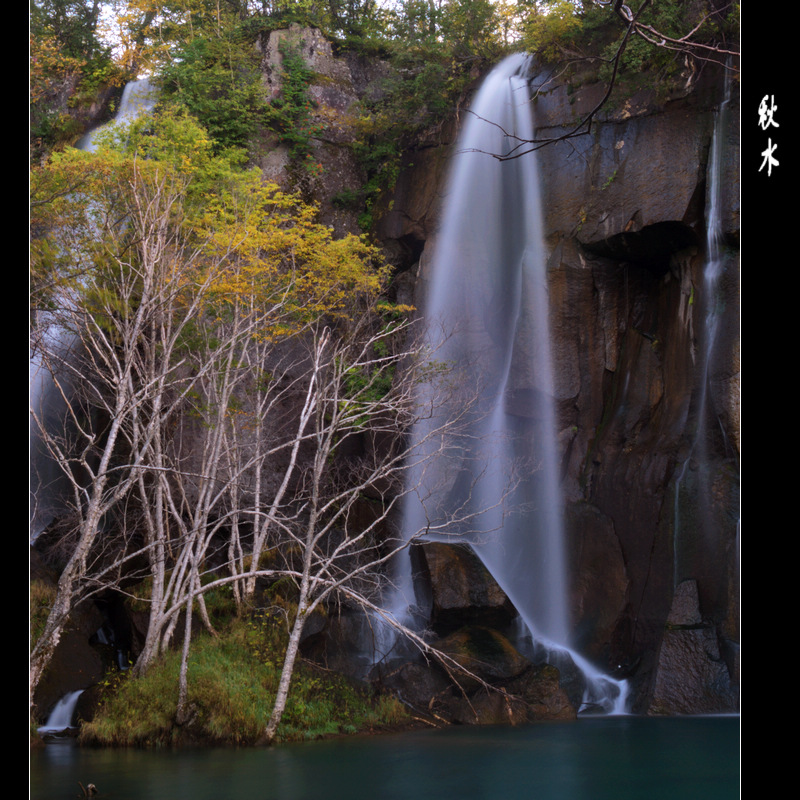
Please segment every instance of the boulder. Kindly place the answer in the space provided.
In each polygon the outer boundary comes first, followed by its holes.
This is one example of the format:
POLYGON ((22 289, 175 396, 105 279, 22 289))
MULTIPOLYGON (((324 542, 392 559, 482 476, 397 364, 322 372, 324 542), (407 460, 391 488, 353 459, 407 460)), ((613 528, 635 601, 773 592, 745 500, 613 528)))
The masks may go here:
POLYGON ((518 676, 530 666, 530 662, 517 651, 505 636, 496 630, 482 626, 466 626, 442 639, 435 641, 431 644, 448 658, 438 659, 441 666, 462 689, 468 692, 479 688, 482 680, 488 683, 498 683, 507 681, 518 676))
POLYGON ((427 543, 419 547, 422 565, 426 571, 431 590, 432 606, 430 622, 432 629, 443 635, 467 624, 487 626, 501 629, 508 626, 517 615, 513 605, 469 545, 442 543, 427 543))
POLYGON ((729 669, 721 655, 717 631, 714 626, 703 622, 699 607, 697 587, 695 580, 688 580, 677 585, 659 654, 653 695, 648 714, 662 715, 737 712, 738 708, 738 695, 731 683, 729 669))

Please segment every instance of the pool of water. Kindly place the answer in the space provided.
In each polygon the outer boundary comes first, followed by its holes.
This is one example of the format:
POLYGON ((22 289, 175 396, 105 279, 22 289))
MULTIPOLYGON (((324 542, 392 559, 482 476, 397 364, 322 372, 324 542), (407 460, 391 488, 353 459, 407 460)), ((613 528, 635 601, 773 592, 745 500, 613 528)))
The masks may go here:
POLYGON ((669 718, 607 717, 515 727, 466 727, 367 737, 354 737, 261 749, 184 749, 175 751, 93 750, 59 742, 31 755, 31 800, 64 800, 81 795, 79 784, 95 783, 99 791, 98 800, 160 800, 396 800, 457 798, 461 800, 673 800, 729 800, 739 797, 739 717, 669 718))

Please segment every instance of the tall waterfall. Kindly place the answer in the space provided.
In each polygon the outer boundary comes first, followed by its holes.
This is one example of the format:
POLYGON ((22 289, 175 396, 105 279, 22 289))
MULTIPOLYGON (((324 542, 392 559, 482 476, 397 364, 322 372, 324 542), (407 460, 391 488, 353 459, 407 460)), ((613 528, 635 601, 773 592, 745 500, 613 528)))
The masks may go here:
MULTIPOLYGON (((69 424, 68 404, 72 398, 74 388, 71 381, 62 372, 56 381, 51 371, 54 364, 67 363, 71 349, 78 345, 74 336, 51 322, 46 312, 40 312, 35 320, 38 336, 36 344, 31 346, 29 362, 29 406, 31 411, 29 432, 30 480, 29 534, 31 544, 65 507, 70 486, 61 469, 49 455, 40 426, 51 434, 62 435, 69 424)), ((148 78, 128 83, 125 88, 113 124, 128 122, 140 114, 149 112, 154 106, 157 98, 156 89, 148 78)), ((106 126, 102 126, 82 136, 76 147, 93 152, 96 148, 94 141, 95 134, 106 126)))
MULTIPOLYGON (((526 76, 529 58, 519 54, 508 57, 486 78, 473 103, 459 139, 451 169, 440 231, 436 239, 423 310, 429 344, 438 360, 453 366, 458 383, 478 396, 471 424, 457 441, 444 444, 435 434, 450 416, 461 412, 463 407, 442 409, 415 426, 412 443, 422 466, 410 475, 410 485, 417 488, 404 507, 404 529, 408 538, 434 528, 441 532, 425 538, 467 540, 514 604, 538 649, 548 651, 550 660, 573 659, 588 681, 585 702, 609 711, 623 711, 626 686, 601 675, 570 649, 560 468, 557 446, 548 311, 548 292, 537 167, 534 153, 503 162, 492 156, 512 153, 520 139, 533 139, 533 121, 526 76), (431 467, 425 458, 441 451, 431 467)), ((409 558, 396 566, 394 588, 384 607, 397 619, 413 626, 417 613, 409 558)))
MULTIPOLYGON (((681 548, 685 526, 701 526, 704 531, 712 530, 714 524, 709 518, 709 504, 712 492, 709 458, 709 438, 718 432, 709 428, 709 423, 717 421, 709 402, 711 370, 716 350, 719 326, 724 308, 720 307, 719 286, 725 265, 722 223, 722 202, 724 138, 727 130, 731 88, 730 78, 726 72, 724 98, 716 112, 707 172, 706 254, 702 280, 702 326, 699 332, 698 363, 698 397, 696 407, 696 427, 688 455, 681 467, 675 483, 673 524, 674 582, 676 586, 685 578, 681 548), (681 507, 686 493, 696 493, 698 518, 688 521, 682 518, 681 507), (690 489, 686 487, 690 468, 697 472, 694 482, 696 486, 690 489)), ((725 430, 719 425, 718 431, 724 440, 725 430)))

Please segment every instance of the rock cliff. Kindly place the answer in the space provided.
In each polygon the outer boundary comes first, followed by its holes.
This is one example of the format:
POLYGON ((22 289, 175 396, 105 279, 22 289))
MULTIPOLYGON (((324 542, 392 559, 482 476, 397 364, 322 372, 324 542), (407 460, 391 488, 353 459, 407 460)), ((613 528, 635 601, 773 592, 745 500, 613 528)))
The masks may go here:
MULTIPOLYGON (((738 92, 734 84, 722 136, 723 156, 720 173, 721 273, 713 290, 705 282, 711 178, 710 155, 716 112, 724 98, 724 76, 706 71, 699 81, 664 100, 645 92, 603 108, 588 134, 545 146, 533 157, 538 158, 548 253, 549 286, 564 489, 567 497, 572 619, 577 648, 614 675, 631 678, 634 712, 685 713, 693 696, 705 698, 694 710, 729 711, 737 706, 738 642, 739 284, 738 92), (694 627, 701 639, 686 644, 680 668, 670 610, 688 580, 696 587, 694 627), (713 317, 715 329, 712 343, 707 322, 713 317)), ((446 169, 446 145, 413 153, 378 231, 396 246, 411 240, 424 250, 415 271, 418 297, 427 278, 426 257, 435 241, 437 212, 446 169)), ((530 82, 538 138, 561 136, 594 107, 604 90, 603 84, 551 78, 555 71, 543 68, 530 82)), ((525 417, 525 396, 536 389, 525 365, 518 363, 511 401, 517 415, 525 417)))

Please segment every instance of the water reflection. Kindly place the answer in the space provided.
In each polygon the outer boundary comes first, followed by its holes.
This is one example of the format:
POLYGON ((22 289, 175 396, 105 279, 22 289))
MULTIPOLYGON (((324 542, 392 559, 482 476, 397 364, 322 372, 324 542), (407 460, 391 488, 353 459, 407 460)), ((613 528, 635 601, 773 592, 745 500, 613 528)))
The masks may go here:
POLYGON ((739 721, 737 717, 659 719, 620 717, 587 719, 572 723, 548 723, 515 728, 457 728, 373 737, 359 737, 258 750, 197 749, 176 751, 86 750, 67 744, 49 745, 45 751, 32 754, 31 799, 75 798, 79 784, 95 783, 103 796, 120 800, 240 800, 440 800, 452 797, 461 800, 606 800, 698 798, 705 800, 728 800, 739 796, 739 721))

